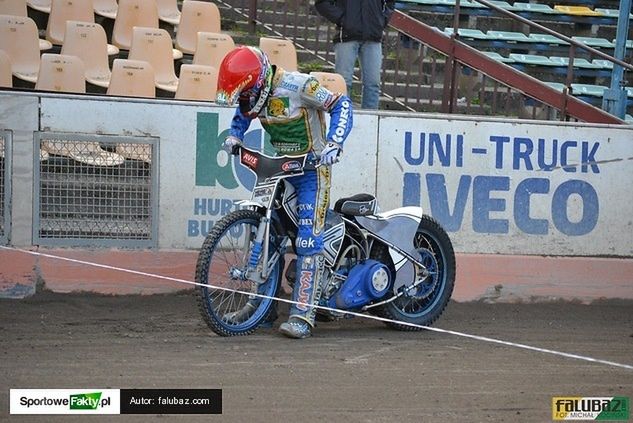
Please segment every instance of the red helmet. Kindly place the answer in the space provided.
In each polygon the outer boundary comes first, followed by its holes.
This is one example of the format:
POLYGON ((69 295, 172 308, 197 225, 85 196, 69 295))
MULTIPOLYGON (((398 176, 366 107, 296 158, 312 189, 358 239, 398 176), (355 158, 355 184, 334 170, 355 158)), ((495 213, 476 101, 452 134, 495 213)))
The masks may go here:
POLYGON ((266 101, 272 85, 272 67, 266 55, 259 48, 247 46, 241 46, 228 53, 223 59, 219 69, 216 102, 221 105, 233 106, 239 101, 242 113, 255 116, 260 112, 266 101))

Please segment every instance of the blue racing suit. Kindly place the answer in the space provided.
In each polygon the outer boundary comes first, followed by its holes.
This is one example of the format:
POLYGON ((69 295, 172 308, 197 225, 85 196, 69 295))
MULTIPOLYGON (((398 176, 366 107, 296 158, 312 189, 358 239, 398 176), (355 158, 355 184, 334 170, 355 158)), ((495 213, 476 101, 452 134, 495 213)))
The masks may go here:
MULTIPOLYGON (((287 72, 277 66, 274 74, 270 94, 266 104, 257 117, 266 131, 271 137, 271 143, 279 155, 301 155, 307 153, 313 158, 317 159, 327 143, 335 143, 342 148, 353 124, 353 114, 351 100, 343 94, 331 92, 324 87, 312 76, 297 72, 287 72), (324 112, 330 113, 329 127, 326 133, 326 122, 324 112)), ((323 231, 330 198, 331 172, 329 166, 321 166, 313 171, 307 171, 302 175, 294 177, 288 180, 296 189, 299 224, 295 248, 297 256, 297 277, 293 291, 293 300, 302 304, 293 304, 290 311, 290 316, 299 317, 314 326, 315 309, 309 305, 316 305, 320 295, 320 281, 323 271, 323 231)), ((243 140, 252 118, 245 116, 238 107, 233 118, 229 132, 230 136, 243 140)))

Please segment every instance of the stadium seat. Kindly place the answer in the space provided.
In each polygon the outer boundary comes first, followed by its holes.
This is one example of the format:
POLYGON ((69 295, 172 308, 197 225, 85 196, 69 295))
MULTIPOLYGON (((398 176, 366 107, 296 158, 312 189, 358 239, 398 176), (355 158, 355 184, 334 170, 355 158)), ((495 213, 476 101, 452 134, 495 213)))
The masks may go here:
MULTIPOLYGON (((432 13, 449 14, 453 14, 456 4, 456 0, 403 0, 396 2, 396 7, 399 9, 407 9, 413 11, 428 11, 432 13)), ((494 13, 486 6, 474 0, 461 0, 460 3, 461 13, 469 15, 490 15, 494 13)), ((496 2, 499 3, 507 3, 505 2, 496 2)))
POLYGON ((598 48, 613 48, 616 46, 611 42, 604 38, 584 37, 572 36, 571 38, 576 41, 583 43, 589 47, 598 48))
POLYGON ((603 16, 602 13, 593 10, 586 6, 580 6, 558 5, 554 5, 554 9, 562 13, 570 15, 581 16, 603 16))
POLYGON ((528 36, 520 32, 512 32, 502 31, 490 30, 485 33, 489 39, 498 40, 508 42, 534 42, 528 36))
POLYGON ((26 0, 0 0, 0 14, 5 15, 21 16, 23 17, 27 16, 27 5, 26 0))
POLYGON ((104 150, 98 142, 82 141, 42 141, 41 145, 40 160, 45 160, 45 157, 51 155, 64 156, 69 157, 79 162, 94 166, 116 166, 121 164, 125 161, 124 157, 116 153, 104 150))
POLYGON ((291 40, 265 37, 260 37, 259 42, 259 46, 268 56, 272 64, 279 66, 288 71, 298 71, 297 54, 294 44, 291 40))
POLYGON ((604 86, 588 84, 582 84, 572 83, 571 86, 573 95, 578 96, 602 97, 604 92, 608 87, 604 86))
POLYGON ((181 16, 180 10, 178 9, 177 0, 156 0, 157 5, 158 9, 159 20, 166 22, 174 26, 179 25, 181 16))
POLYGON ((347 87, 344 78, 340 74, 332 72, 318 72, 314 71, 309 74, 313 76, 319 81, 319 83, 329 90, 335 93, 341 93, 347 95, 347 87))
POLYGON ((126 59, 115 59, 113 62, 111 79, 107 91, 107 95, 120 96, 140 97, 155 98, 154 69, 149 63, 142 61, 126 59))
POLYGON ((64 36, 66 29, 66 21, 70 20, 86 22, 94 22, 94 14, 92 2, 88 0, 81 1, 73 0, 52 0, 50 12, 47 23, 46 30, 46 39, 55 45, 62 45, 64 40, 64 36))
POLYGON ((118 4, 116 0, 93 0, 94 13, 98 15, 112 20, 116 19, 118 8, 118 4))
POLYGON ((551 61, 548 57, 537 55, 523 54, 519 54, 511 53, 508 57, 516 63, 535 66, 559 66, 558 64, 551 61))
MULTIPOLYGON (((76 56, 55 54, 43 54, 41 58, 41 65, 38 80, 35 88, 39 90, 73 93, 85 93, 84 66, 82 60, 76 56)), ((40 160, 43 156, 51 154, 70 157, 78 161, 93 165, 104 165, 111 166, 120 164, 125 160, 120 155, 103 150, 97 142, 49 141, 43 141, 41 147, 40 160)))
POLYGON ((175 93, 178 86, 178 79, 175 72, 175 68, 172 53, 172 39, 170 35, 166 30, 159 28, 152 28, 135 26, 133 30, 132 43, 129 53, 129 59, 148 62, 154 70, 156 87, 162 90, 175 93))
POLYGON ((487 7, 482 4, 472 0, 462 0, 464 1, 460 1, 460 7, 469 8, 473 8, 480 9, 485 8, 487 7))
POLYGON ((198 32, 212 32, 217 33, 221 32, 221 19, 219 9, 214 3, 194 0, 188 0, 183 2, 182 7, 182 13, 175 40, 176 48, 184 53, 193 55, 196 49, 197 37, 198 32))
MULTIPOLYGON (((485 33, 480 30, 475 29, 463 28, 458 28, 458 34, 460 38, 473 39, 483 40, 487 40, 490 38, 485 33)), ((453 34, 454 30, 452 27, 446 27, 444 31, 449 36, 453 34)))
POLYGON ((516 10, 515 9, 514 6, 509 3, 505 1, 489 0, 489 2, 505 10, 512 11, 516 10))
POLYGON ((533 42, 538 43, 550 45, 566 45, 570 44, 561 39, 549 34, 543 34, 533 33, 529 35, 529 38, 533 40, 533 42))
POLYGON ((514 1, 513 6, 515 12, 520 14, 525 13, 551 14, 561 14, 561 12, 552 8, 548 5, 537 3, 515 2, 514 1))
MULTIPOLYGON (((619 10, 617 9, 596 8, 595 8, 594 10, 604 16, 607 17, 618 20, 619 16, 619 10)), ((633 14, 630 14, 628 18, 633 19, 633 14)))
POLYGON ((565 84, 553 82, 544 82, 545 84, 558 91, 562 93, 565 88, 565 84))
POLYGON ((494 60, 504 63, 513 63, 515 60, 508 57, 505 57, 499 54, 499 53, 487 51, 482 51, 483 54, 494 60))
POLYGON ((40 63, 40 54, 38 32, 35 22, 30 17, 24 17, 4 15, 0 15, 0 50, 4 50, 9 57, 12 67, 12 74, 17 78, 32 84, 36 84, 40 63))
POLYGON ((112 43, 119 48, 125 50, 129 50, 132 43, 133 27, 159 28, 158 10, 155 0, 119 0, 117 13, 112 32, 112 43))
POLYGON ((62 54, 74 55, 80 58, 84 62, 85 70, 85 78, 88 83, 101 87, 107 88, 109 84, 111 76, 109 65, 107 40, 105 31, 102 26, 96 23, 73 21, 67 21, 66 26, 65 39, 61 51, 62 54))
POLYGON ((454 1, 453 0, 452 4, 450 0, 405 0, 406 3, 412 3, 418 5, 427 5, 436 6, 451 5, 455 5, 454 1))
POLYGON ((599 59, 593 59, 591 63, 595 64, 595 65, 600 67, 602 69, 612 69, 613 67, 613 62, 609 61, 611 60, 599 59))
POLYGON ((85 93, 86 89, 84 64, 82 60, 75 56, 58 54, 44 53, 41 57, 40 67, 35 89, 40 90, 73 93, 85 93))
POLYGON ((198 32, 196 50, 193 57, 193 64, 212 66, 219 69, 222 60, 226 54, 235 48, 235 43, 232 37, 228 34, 222 33, 202 32, 198 32))
POLYGON ((40 12, 47 14, 49 14, 51 9, 51 0, 27 0, 27 5, 31 8, 40 12))
POLYGON ((0 50, 0 87, 10 88, 13 86, 12 81, 12 77, 11 64, 9 56, 2 50, 0 50))
POLYGON ((209 101, 215 101, 217 86, 218 72, 217 68, 211 66, 192 64, 183 64, 180 69, 178 88, 175 94, 175 99, 209 101))
MULTIPOLYGON (((584 58, 580 58, 576 57, 574 60, 573 64, 575 68, 592 69, 597 70, 602 69, 602 66, 593 63, 584 58)), ((549 59, 553 62, 560 66, 568 66, 569 62, 569 57, 550 56, 549 59)))

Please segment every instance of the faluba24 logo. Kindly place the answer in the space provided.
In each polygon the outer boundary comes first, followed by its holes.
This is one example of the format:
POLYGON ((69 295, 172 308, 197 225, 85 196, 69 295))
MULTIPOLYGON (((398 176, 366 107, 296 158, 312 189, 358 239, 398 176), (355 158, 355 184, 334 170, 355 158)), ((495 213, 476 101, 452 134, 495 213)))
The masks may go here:
MULTIPOLYGON (((196 156, 195 185, 213 187, 220 186, 226 189, 234 189, 241 186, 251 191, 256 181, 254 174, 239 163, 239 157, 230 155, 226 161, 227 154, 223 148, 223 143, 228 133, 228 128, 220 132, 219 119, 219 113, 197 112, 196 142, 196 156)), ((275 150, 270 143, 270 137, 263 129, 259 128, 246 132, 244 143, 247 147, 273 155, 275 150)))

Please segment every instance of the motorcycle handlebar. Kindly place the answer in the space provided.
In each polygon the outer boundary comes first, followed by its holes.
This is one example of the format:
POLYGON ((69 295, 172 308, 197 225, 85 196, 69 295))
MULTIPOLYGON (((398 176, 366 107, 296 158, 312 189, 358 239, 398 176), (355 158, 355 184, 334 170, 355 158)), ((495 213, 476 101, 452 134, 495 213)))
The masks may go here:
POLYGON ((270 156, 259 151, 251 149, 247 147, 242 144, 239 144, 232 147, 231 154, 237 156, 242 157, 242 150, 246 151, 252 155, 259 157, 266 157, 272 159, 286 158, 290 158, 301 161, 305 160, 303 165, 302 170, 315 170, 322 166, 323 166, 318 158, 312 158, 314 159, 307 158, 308 154, 304 154, 299 156, 270 156))

